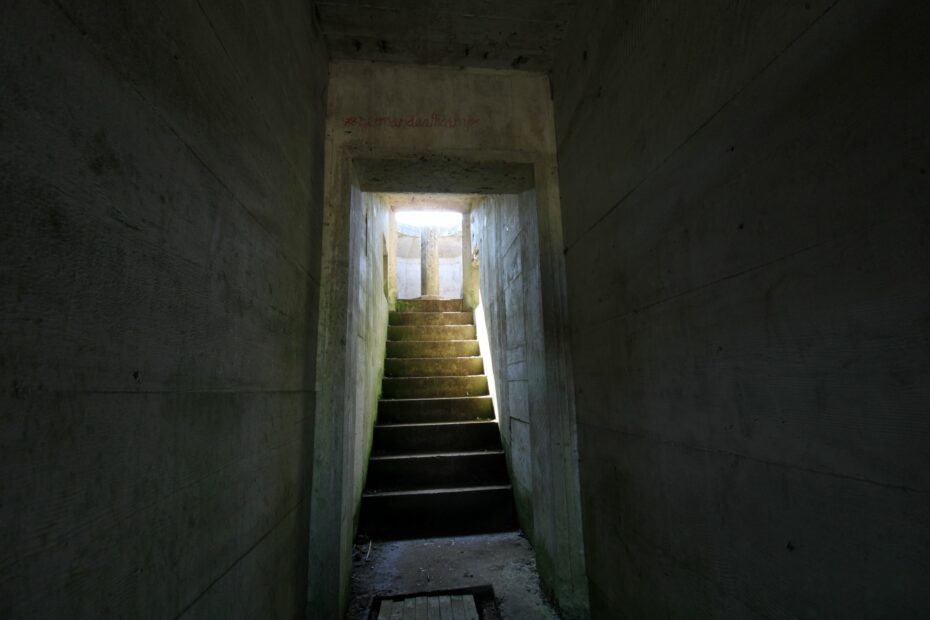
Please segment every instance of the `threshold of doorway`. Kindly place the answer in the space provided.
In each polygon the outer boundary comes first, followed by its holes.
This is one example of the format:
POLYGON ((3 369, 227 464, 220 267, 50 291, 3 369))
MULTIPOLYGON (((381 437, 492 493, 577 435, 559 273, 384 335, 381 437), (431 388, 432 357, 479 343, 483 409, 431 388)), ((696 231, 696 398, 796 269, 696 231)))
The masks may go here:
POLYGON ((534 552, 527 539, 519 532, 393 541, 370 541, 360 537, 354 548, 351 593, 347 620, 369 620, 372 604, 380 600, 409 594, 463 590, 487 585, 492 587, 501 618, 508 620, 559 620, 559 614, 545 599, 540 587, 534 552))
POLYGON ((375 596, 370 607, 369 620, 446 620, 501 620, 493 589, 489 584, 474 587, 445 590, 431 590, 423 592, 383 596, 375 596))

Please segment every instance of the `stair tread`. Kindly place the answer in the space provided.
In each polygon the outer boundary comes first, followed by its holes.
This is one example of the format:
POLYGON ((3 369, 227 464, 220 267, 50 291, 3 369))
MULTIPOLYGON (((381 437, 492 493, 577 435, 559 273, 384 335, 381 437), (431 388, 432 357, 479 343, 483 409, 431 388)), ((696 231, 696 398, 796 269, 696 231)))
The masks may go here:
POLYGON ((413 496, 437 494, 449 494, 488 491, 499 491, 512 490, 512 485, 507 484, 505 485, 483 485, 459 487, 442 487, 384 491, 373 490, 363 492, 363 497, 413 496))
MULTIPOLYGON (((385 361, 395 360, 402 362, 422 361, 423 362, 435 362, 438 360, 472 360, 483 359, 480 355, 476 356, 455 356, 433 357, 386 357, 385 361)), ((394 341, 397 342, 412 342, 410 341, 394 341)), ((416 342, 430 342, 428 341, 413 341, 416 342)), ((469 342, 467 341, 456 341, 459 342, 469 342)), ((441 341, 445 343, 450 341, 441 341)))
MULTIPOLYGON (((470 313, 457 311, 391 311, 391 315, 395 317, 402 316, 438 316, 449 317, 455 315, 466 315, 470 317, 474 316, 470 313)), ((456 325, 473 325, 473 323, 456 323, 456 325)))
MULTIPOLYGON (((420 344, 429 343, 433 343, 445 345, 452 343, 474 343, 478 342, 477 339, 459 339, 437 340, 423 340, 407 339, 395 340, 389 339, 385 342, 392 343, 416 343, 420 344)), ((424 359, 422 358, 398 358, 385 358, 388 359, 424 359)), ((428 358, 431 359, 447 359, 445 358, 428 358)), ((478 357, 476 356, 468 356, 471 357, 478 357)))
POLYGON ((506 458, 488 390, 488 373, 481 352, 473 313, 468 316, 461 301, 398 301, 399 311, 391 311, 387 336, 384 372, 367 478, 358 528, 379 539, 398 539, 423 536, 458 535, 516 529, 512 485, 507 475, 506 458))
POLYGON ((504 455, 503 449, 488 449, 484 450, 456 451, 403 453, 375 455, 370 456, 370 460, 387 461, 392 460, 432 458, 441 457, 458 457, 482 455, 504 455))
POLYGON ((463 396, 457 396, 451 397, 447 396, 441 397, 430 397, 408 398, 382 398, 378 400, 381 402, 398 403, 402 403, 406 402, 411 403, 416 402, 439 401, 447 402, 452 401, 459 401, 475 399, 489 399, 492 397, 488 394, 483 395, 463 396))
POLYGON ((481 374, 467 375, 436 375, 414 376, 390 377, 384 377, 384 379, 391 380, 428 380, 451 379, 459 379, 477 377, 487 377, 486 373, 479 373, 481 374))
POLYGON ((399 423, 377 424, 375 429, 403 429, 408 428, 412 430, 419 428, 438 426, 451 426, 474 425, 497 425, 497 420, 493 419, 483 419, 452 421, 421 422, 411 423, 399 423))
POLYGON ((474 329, 476 325, 470 324, 441 324, 437 325, 425 324, 405 324, 403 325, 388 325, 390 330, 403 332, 404 331, 431 331, 435 330, 442 331, 453 331, 449 328, 463 328, 474 329))
POLYGON ((401 310, 397 311, 390 311, 396 314, 438 314, 442 315, 459 314, 472 314, 466 311, 459 311, 437 310, 401 310))

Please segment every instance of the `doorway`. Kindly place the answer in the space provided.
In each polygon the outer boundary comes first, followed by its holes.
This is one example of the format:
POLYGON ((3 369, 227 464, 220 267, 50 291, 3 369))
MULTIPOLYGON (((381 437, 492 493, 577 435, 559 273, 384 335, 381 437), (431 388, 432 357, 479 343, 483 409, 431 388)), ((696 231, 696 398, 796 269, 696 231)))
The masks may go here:
MULTIPOLYGON (((469 202, 462 219, 461 252, 457 257, 463 310, 474 310, 476 328, 484 331, 494 371, 488 372, 488 384, 500 414, 509 474, 521 490, 517 505, 520 523, 535 548, 542 580, 563 592, 585 582, 578 503, 574 415, 566 336, 564 277, 556 208, 548 182, 537 184, 535 178, 549 174, 530 163, 415 158, 385 159, 352 158, 348 153, 334 165, 332 185, 341 189, 328 204, 327 223, 332 234, 325 239, 322 286, 318 367, 326 374, 320 377, 315 429, 314 483, 311 501, 311 561, 309 587, 311 605, 339 593, 343 602, 348 595, 350 561, 379 396, 374 360, 384 360, 383 338, 388 329, 386 313, 367 303, 366 289, 395 291, 386 304, 394 310, 403 298, 397 283, 384 285, 381 274, 400 274, 400 270, 383 269, 383 252, 367 252, 371 240, 398 226, 394 211, 385 197, 391 194, 469 195, 469 202)), ((396 235, 387 240, 388 260, 400 260, 396 235)))
POLYGON ((397 298, 403 300, 429 298, 460 299, 462 295, 462 223, 463 213, 458 210, 443 210, 416 195, 411 196, 422 199, 425 209, 413 209, 405 205, 407 196, 387 195, 386 199, 395 205, 393 209, 396 223, 397 283, 397 298))

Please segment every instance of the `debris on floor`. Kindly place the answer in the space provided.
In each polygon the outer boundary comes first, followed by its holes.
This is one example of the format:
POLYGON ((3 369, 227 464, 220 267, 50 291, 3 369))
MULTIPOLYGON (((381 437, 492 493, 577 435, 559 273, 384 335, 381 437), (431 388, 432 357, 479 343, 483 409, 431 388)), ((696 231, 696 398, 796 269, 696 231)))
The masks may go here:
POLYGON ((561 617, 554 608, 546 602, 540 588, 533 549, 519 532, 497 534, 385 542, 373 541, 363 538, 357 541, 353 556, 352 591, 346 620, 368 620, 371 606, 376 597, 386 598, 411 593, 425 594, 488 585, 493 588, 502 620, 557 620, 561 617))

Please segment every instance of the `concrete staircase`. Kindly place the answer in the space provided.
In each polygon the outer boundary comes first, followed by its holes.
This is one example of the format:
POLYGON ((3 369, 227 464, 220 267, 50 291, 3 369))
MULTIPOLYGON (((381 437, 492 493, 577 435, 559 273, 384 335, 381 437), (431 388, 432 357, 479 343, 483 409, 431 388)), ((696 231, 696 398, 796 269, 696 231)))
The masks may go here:
POLYGON ((385 371, 365 492, 362 499, 359 531, 375 539, 394 539, 481 533, 516 529, 513 496, 476 335, 472 312, 463 312, 462 300, 425 299, 398 301, 399 311, 390 313, 385 371))

